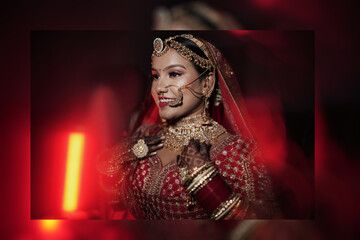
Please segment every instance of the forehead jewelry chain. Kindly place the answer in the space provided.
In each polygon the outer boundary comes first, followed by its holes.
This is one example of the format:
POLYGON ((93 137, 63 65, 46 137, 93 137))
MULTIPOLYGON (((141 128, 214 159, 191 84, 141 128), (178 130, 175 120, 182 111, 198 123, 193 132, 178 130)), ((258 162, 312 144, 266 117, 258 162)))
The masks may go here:
POLYGON ((164 42, 161 38, 155 38, 153 42, 153 46, 154 50, 152 55, 152 59, 155 56, 160 57, 164 55, 169 49, 170 47, 174 49, 179 53, 186 59, 194 63, 202 68, 209 70, 214 69, 214 65, 212 61, 208 59, 202 57, 197 54, 191 50, 181 43, 178 42, 174 40, 174 39, 178 37, 182 37, 188 39, 192 41, 197 45, 198 39, 194 38, 191 34, 181 34, 183 35, 178 35, 171 37, 167 38, 164 42))

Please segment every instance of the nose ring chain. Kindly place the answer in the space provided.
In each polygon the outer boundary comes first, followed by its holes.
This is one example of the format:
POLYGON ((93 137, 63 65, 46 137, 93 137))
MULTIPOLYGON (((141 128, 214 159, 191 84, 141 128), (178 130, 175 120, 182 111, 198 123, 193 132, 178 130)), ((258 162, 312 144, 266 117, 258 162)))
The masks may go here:
POLYGON ((165 87, 171 90, 169 91, 172 91, 170 87, 172 87, 177 88, 178 94, 179 96, 174 99, 176 100, 167 104, 171 107, 176 107, 182 104, 183 100, 183 95, 182 90, 184 89, 188 89, 195 97, 199 98, 203 97, 203 94, 201 93, 196 92, 195 90, 188 86, 190 85, 199 79, 200 79, 201 76, 209 70, 205 70, 205 71, 201 73, 198 77, 189 83, 183 86, 179 87, 178 87, 174 85, 168 85, 165 87))

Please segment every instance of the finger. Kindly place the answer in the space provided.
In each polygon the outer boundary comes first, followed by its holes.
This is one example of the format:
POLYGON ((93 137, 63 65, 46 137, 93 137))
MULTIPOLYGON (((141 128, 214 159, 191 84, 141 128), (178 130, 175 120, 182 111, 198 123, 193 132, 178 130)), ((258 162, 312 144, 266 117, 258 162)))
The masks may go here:
POLYGON ((145 139, 144 140, 147 145, 151 145, 154 141, 155 143, 157 139, 158 141, 159 137, 157 136, 147 136, 143 138, 145 139))
POLYGON ((192 138, 193 139, 190 139, 188 146, 197 152, 199 151, 200 143, 198 139, 196 139, 196 140, 192 138))
POLYGON ((199 153, 200 150, 200 140, 199 139, 195 139, 195 143, 196 149, 199 153))
POLYGON ((203 156, 209 156, 211 148, 211 146, 210 141, 206 141, 201 145, 200 150, 200 154, 203 156))
POLYGON ((151 152, 151 153, 147 155, 149 156, 153 156, 157 154, 157 152, 151 152))
POLYGON ((138 139, 140 137, 141 133, 141 131, 136 131, 138 132, 135 132, 131 138, 136 139, 138 139))
POLYGON ((186 152, 183 152, 185 157, 190 156, 194 156, 199 155, 198 149, 197 147, 193 145, 190 145, 186 148, 186 152))
POLYGON ((150 137, 145 137, 144 140, 147 145, 153 145, 158 144, 162 142, 162 138, 159 136, 148 136, 150 137))
POLYGON ((181 152, 181 157, 183 157, 187 152, 188 146, 184 146, 182 151, 181 152))
POLYGON ((163 144, 161 143, 159 144, 154 146, 150 146, 148 147, 149 151, 148 149, 149 152, 153 152, 158 150, 162 148, 163 148, 163 144))
POLYGON ((185 148, 181 153, 181 157, 180 155, 181 159, 181 160, 185 159, 185 158, 187 154, 186 153, 187 149, 185 148))
POLYGON ((177 159, 176 160, 177 164, 179 167, 183 167, 183 161, 182 163, 180 155, 177 155, 177 159))
POLYGON ((209 155, 208 154, 208 146, 205 142, 201 144, 200 149, 200 155, 205 156, 209 155))
POLYGON ((179 155, 177 155, 177 161, 176 159, 177 163, 177 166, 181 168, 187 167, 183 160, 183 158, 179 155))
POLYGON ((183 160, 183 161, 187 166, 188 168, 192 166, 193 164, 194 159, 192 157, 186 156, 183 160))

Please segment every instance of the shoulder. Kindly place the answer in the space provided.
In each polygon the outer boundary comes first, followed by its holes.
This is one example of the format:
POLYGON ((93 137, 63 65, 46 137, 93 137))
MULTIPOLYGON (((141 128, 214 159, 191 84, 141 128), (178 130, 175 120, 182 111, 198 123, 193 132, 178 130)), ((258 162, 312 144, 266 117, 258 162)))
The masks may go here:
POLYGON ((123 154, 124 150, 124 146, 123 142, 120 142, 102 151, 97 157, 97 169, 100 173, 105 174, 109 174, 118 172, 120 169, 121 161, 121 157, 119 157, 123 154))

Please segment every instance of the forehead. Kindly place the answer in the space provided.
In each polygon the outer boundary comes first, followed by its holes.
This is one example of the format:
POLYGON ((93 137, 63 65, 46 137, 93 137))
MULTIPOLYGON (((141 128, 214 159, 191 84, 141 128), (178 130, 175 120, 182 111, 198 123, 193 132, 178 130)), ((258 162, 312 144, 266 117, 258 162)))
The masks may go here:
POLYGON ((166 67, 171 65, 180 64, 184 66, 188 69, 194 69, 192 62, 186 59, 182 56, 175 50, 171 48, 163 55, 159 57, 155 56, 154 56, 152 60, 152 67, 156 69, 162 69, 166 67))

